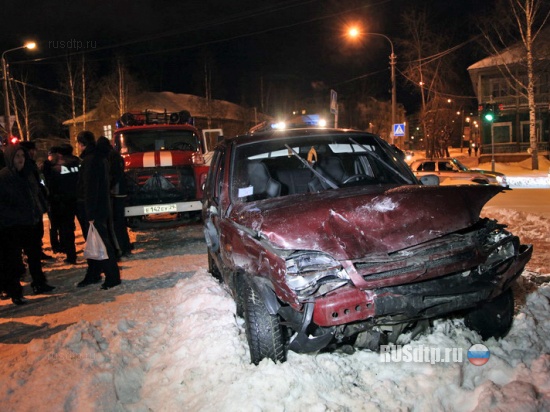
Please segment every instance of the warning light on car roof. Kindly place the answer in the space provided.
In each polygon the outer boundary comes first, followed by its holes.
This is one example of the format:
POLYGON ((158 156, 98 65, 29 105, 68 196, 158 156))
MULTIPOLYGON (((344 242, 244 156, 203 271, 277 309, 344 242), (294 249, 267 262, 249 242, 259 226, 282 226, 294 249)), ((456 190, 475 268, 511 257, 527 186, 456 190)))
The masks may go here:
POLYGON ((272 128, 278 130, 283 130, 287 127, 286 126, 285 122, 280 122, 272 124, 272 128))

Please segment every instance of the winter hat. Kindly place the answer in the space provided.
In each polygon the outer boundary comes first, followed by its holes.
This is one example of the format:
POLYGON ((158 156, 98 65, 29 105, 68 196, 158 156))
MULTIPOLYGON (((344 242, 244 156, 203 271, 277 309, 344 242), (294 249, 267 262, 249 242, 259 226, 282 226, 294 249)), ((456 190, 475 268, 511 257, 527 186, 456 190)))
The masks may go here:
POLYGON ((31 141, 22 141, 18 144, 22 147, 27 150, 36 150, 36 146, 35 142, 31 141))
POLYGON ((13 171, 15 171, 14 166, 14 159, 17 152, 17 151, 21 150, 25 153, 25 149, 20 145, 18 144, 16 145, 9 145, 5 148, 4 152, 4 156, 6 165, 7 168, 13 171))
POLYGON ((69 156, 73 154, 73 148, 70 144, 66 143, 65 143, 58 147, 59 151, 58 153, 59 153, 64 156, 69 156))

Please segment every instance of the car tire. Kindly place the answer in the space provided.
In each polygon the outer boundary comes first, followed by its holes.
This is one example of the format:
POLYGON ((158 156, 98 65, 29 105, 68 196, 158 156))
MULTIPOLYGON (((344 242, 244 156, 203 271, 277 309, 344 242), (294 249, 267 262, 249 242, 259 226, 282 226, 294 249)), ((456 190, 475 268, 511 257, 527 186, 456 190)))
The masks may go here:
POLYGON ((243 286, 246 282, 244 281, 242 276, 235 276, 233 279, 235 290, 235 294, 236 312, 237 316, 244 318, 245 297, 243 291, 243 286))
POLYGON ((286 362, 286 346, 284 340, 282 328, 277 315, 273 315, 269 313, 260 295, 249 282, 243 281, 239 290, 242 295, 242 299, 244 306, 244 314, 246 334, 250 352, 251 362, 257 365, 264 359, 268 358, 276 362, 286 362))
POLYGON ((492 337, 497 339, 506 336, 512 326, 514 315, 514 297, 511 287, 499 296, 491 301, 486 303, 474 310, 468 313, 465 317, 465 325, 469 328, 479 333, 484 341, 492 337))

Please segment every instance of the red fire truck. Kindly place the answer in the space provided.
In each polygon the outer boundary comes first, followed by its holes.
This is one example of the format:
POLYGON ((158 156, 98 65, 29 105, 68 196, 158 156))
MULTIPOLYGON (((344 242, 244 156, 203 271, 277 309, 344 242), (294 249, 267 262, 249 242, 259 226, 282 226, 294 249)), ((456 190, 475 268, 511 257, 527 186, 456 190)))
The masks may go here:
POLYGON ((193 125, 193 119, 187 110, 174 113, 147 111, 137 113, 125 113, 117 122, 117 127, 113 139, 116 148, 124 158, 128 189, 125 213, 129 227, 134 227, 191 221, 200 217, 202 190, 208 170, 204 155, 207 148, 202 132, 193 125))

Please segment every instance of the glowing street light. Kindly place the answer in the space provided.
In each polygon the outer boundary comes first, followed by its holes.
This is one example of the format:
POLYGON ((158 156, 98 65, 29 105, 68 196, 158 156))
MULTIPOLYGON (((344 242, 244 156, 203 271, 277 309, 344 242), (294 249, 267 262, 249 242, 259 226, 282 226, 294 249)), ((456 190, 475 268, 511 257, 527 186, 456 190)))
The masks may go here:
POLYGON ((8 81, 9 77, 8 66, 5 56, 8 52, 26 48, 31 50, 36 48, 36 43, 32 42, 25 43, 25 45, 7 50, 2 53, 1 58, 3 74, 3 84, 5 117, 5 121, 6 139, 10 140, 9 139, 11 135, 11 129, 9 95, 8 81))
MULTIPOLYGON (((396 85, 395 74, 396 56, 394 52, 394 47, 393 43, 389 37, 383 34, 379 33, 375 33, 369 32, 363 33, 356 27, 352 27, 348 29, 348 35, 352 38, 356 38, 362 34, 366 35, 370 35, 382 37, 386 39, 390 44, 391 49, 391 53, 389 57, 390 61, 391 73, 392 95, 392 129, 396 122, 396 109, 397 105, 396 98, 396 85)), ((392 144, 394 139, 393 130, 391 134, 392 138, 392 144)))

